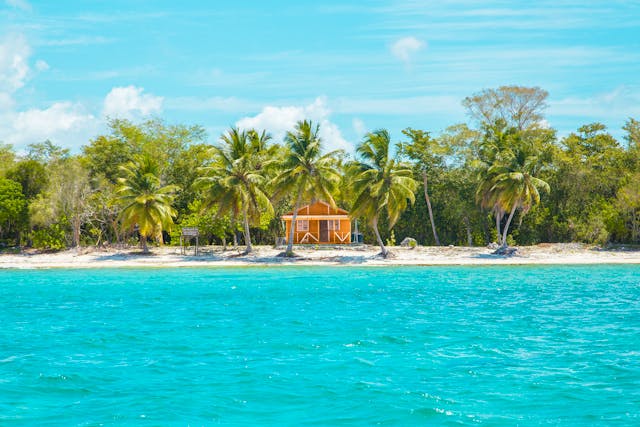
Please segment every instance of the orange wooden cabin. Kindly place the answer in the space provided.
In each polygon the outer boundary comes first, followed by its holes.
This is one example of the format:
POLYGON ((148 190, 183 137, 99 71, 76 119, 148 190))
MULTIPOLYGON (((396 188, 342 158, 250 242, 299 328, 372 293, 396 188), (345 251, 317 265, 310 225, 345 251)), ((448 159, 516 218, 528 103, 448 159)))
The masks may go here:
MULTIPOLYGON (((297 244, 347 244, 351 243, 351 221, 347 211, 338 208, 334 209, 327 203, 320 201, 299 208, 296 220, 297 222, 295 229, 293 242, 297 244)), ((285 221, 286 235, 287 242, 290 234, 293 212, 282 216, 283 221, 285 221)))

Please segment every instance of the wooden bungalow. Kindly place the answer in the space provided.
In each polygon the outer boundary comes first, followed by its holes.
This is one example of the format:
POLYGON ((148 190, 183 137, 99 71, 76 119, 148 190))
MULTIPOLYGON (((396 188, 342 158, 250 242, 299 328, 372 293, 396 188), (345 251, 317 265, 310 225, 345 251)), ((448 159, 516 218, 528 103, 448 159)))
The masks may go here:
MULTIPOLYGON (((296 220, 297 224, 294 235, 293 242, 297 244, 305 243, 312 244, 346 244, 351 243, 351 221, 347 211, 339 208, 334 209, 327 203, 320 201, 299 208, 296 220)), ((285 223, 286 233, 286 241, 288 241, 293 217, 293 211, 281 217, 285 223)))

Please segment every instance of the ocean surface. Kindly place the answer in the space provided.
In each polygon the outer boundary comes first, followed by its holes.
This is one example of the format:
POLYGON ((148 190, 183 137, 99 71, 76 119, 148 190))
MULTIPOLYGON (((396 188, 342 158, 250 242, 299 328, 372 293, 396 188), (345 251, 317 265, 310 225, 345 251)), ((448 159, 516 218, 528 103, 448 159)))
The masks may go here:
POLYGON ((24 270, 0 270, 0 426, 71 426, 128 425, 152 426, 265 425, 507 425, 640 425, 640 266, 566 266, 345 268, 293 267, 289 268, 24 270))

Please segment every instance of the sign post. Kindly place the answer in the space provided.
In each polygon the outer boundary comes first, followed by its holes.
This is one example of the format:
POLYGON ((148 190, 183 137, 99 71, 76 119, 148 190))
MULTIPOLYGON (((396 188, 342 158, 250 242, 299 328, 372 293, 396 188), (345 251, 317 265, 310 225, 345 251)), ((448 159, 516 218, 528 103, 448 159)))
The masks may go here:
POLYGON ((181 231, 180 243, 181 247, 181 254, 186 255, 186 249, 189 245, 191 238, 195 237, 196 241, 194 255, 197 256, 199 252, 199 229, 196 227, 184 227, 181 231))

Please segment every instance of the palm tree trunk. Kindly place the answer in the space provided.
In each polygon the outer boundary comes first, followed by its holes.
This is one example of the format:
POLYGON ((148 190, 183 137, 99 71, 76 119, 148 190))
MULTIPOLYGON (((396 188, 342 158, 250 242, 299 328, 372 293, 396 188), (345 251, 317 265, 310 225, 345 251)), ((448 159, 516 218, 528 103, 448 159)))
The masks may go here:
POLYGON ((503 246, 507 246, 507 236, 509 227, 516 210, 518 203, 514 203, 514 205, 510 213, 503 231, 502 244, 503 246))
POLYGON ((249 222, 249 221, 246 209, 243 213, 244 231, 245 244, 246 244, 245 254, 249 254, 252 250, 249 222))
POLYGON ((301 195, 302 191, 300 189, 296 198, 295 207, 293 213, 292 219, 289 232, 289 236, 287 246, 287 248, 285 253, 287 257, 293 256, 293 246, 294 234, 296 229, 297 221, 297 215, 301 199, 301 195))
POLYGON ((230 225, 232 233, 233 239, 233 247, 234 251, 237 248, 238 244, 236 228, 236 223, 235 214, 232 210, 230 217, 230 225))
POLYGON ((379 247, 380 245, 381 251, 381 255, 386 258, 387 257, 389 252, 387 250, 381 238, 378 228, 378 215, 375 215, 372 221, 372 225, 379 247))
POLYGON ((502 236, 500 226, 500 224, 502 220, 502 211, 496 208, 494 216, 495 216, 496 224, 498 245, 502 245, 502 236))
POLYGON ((430 221, 435 242, 437 246, 440 246, 440 242, 437 234, 434 220, 433 215, 432 207, 430 202, 430 198, 428 194, 428 182, 427 175, 426 171, 422 171, 423 182, 424 194, 427 205, 430 221))
POLYGON ((148 255, 149 251, 147 244, 147 236, 145 235, 141 235, 141 241, 143 248, 143 253, 148 255))

